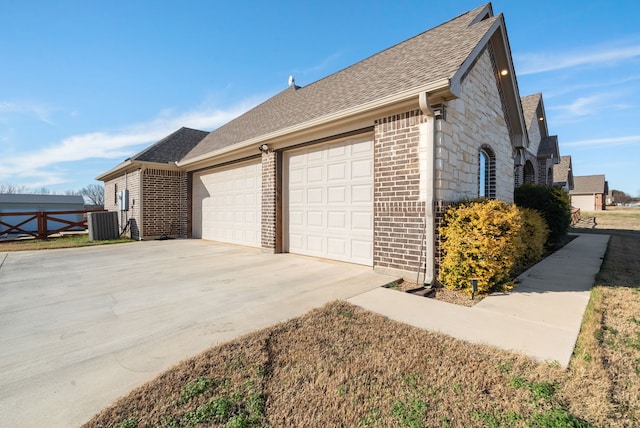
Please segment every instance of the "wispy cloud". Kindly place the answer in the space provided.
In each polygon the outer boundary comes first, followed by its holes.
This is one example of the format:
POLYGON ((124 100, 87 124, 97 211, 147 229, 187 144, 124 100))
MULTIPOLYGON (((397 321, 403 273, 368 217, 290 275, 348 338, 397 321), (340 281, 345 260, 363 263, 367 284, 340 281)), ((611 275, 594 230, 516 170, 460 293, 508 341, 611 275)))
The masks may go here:
POLYGON ((611 80, 601 80, 585 83, 581 83, 565 85, 565 84, 551 89, 545 92, 544 95, 545 100, 566 94, 578 91, 590 90, 614 87, 616 86, 627 85, 636 82, 640 80, 640 75, 633 75, 625 77, 611 80))
POLYGON ((629 135, 620 137, 591 139, 566 142, 561 143, 563 147, 584 148, 597 148, 601 147, 606 148, 614 146, 631 145, 640 144, 640 135, 629 135))
POLYGON ((211 130, 227 122, 257 104, 257 99, 250 99, 226 109, 204 106, 187 112, 177 113, 169 110, 161 112, 153 120, 128 126, 124 129, 114 132, 101 131, 90 133, 70 136, 57 143, 36 151, 19 153, 4 159, 0 167, 0 182, 32 181, 40 185, 51 185, 63 182, 63 173, 57 172, 63 164, 91 159, 123 159, 132 155, 143 147, 161 139, 183 126, 205 130, 211 130))
POLYGON ((514 57, 517 67, 519 75, 525 75, 571 68, 579 66, 590 65, 594 66, 601 65, 609 66, 624 60, 640 57, 640 43, 623 46, 593 46, 586 50, 572 52, 552 53, 538 53, 515 55, 514 57))
POLYGON ((34 116, 41 121, 48 124, 53 125, 54 123, 51 116, 57 109, 45 104, 36 102, 28 102, 20 101, 22 102, 10 101, 0 101, 0 120, 4 114, 22 114, 34 116))
MULTIPOLYGON (((296 69, 292 70, 293 77, 304 76, 308 76, 312 77, 321 74, 327 74, 326 71, 331 68, 334 63, 341 57, 343 56, 342 52, 336 52, 324 58, 323 60, 316 64, 303 69, 296 69)), ((304 84, 312 83, 310 82, 305 82, 304 84)))
POLYGON ((577 121, 595 115, 600 114, 605 106, 608 112, 617 111, 633 108, 632 105, 621 102, 615 102, 615 99, 622 94, 611 93, 602 93, 579 97, 567 104, 551 105, 547 107, 548 110, 558 112, 558 114, 554 119, 559 122, 577 121))

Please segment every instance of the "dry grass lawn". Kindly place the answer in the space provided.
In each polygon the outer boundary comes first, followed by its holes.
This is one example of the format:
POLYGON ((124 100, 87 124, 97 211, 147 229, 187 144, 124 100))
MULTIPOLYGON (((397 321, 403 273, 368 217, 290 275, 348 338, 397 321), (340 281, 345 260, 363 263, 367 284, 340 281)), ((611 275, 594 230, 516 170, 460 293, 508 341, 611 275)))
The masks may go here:
MULTIPOLYGON (((303 316, 220 345, 183 362, 122 398, 89 421, 85 427, 153 427, 212 426, 245 427, 252 426, 361 427, 635 427, 640 424, 640 232, 614 231, 586 314, 574 356, 568 369, 533 361, 523 356, 458 340, 398 323, 344 302, 335 302, 303 316)), ((640 218, 635 217, 627 230, 640 230, 640 218)))
POLYGON ((113 240, 93 241, 89 240, 88 234, 72 234, 45 240, 39 239, 5 240, 0 240, 0 252, 24 251, 52 249, 71 248, 129 242, 135 242, 130 239, 124 238, 113 240))

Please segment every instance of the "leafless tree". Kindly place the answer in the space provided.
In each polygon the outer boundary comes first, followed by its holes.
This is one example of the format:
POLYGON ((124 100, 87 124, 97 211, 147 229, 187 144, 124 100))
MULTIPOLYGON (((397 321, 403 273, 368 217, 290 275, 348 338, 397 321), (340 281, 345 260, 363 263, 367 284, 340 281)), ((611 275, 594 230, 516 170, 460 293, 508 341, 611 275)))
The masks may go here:
POLYGON ((0 194, 15 194, 28 193, 28 190, 26 186, 22 185, 18 185, 11 183, 0 183, 0 194))
POLYGON ((94 206, 98 208, 104 208, 104 190, 103 186, 96 184, 90 184, 85 187, 81 189, 79 193, 83 196, 94 206))

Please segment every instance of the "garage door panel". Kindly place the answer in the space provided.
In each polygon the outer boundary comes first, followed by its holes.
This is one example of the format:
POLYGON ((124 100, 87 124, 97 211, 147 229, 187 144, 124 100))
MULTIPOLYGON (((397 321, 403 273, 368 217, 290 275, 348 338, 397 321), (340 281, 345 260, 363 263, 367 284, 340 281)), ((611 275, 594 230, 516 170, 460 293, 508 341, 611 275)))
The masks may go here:
POLYGON ((357 179, 362 178, 367 180, 372 177, 373 165, 372 160, 365 160, 353 161, 351 164, 351 179, 357 179))
POLYGON ((253 246, 260 246, 261 226, 261 166, 259 162, 234 166, 219 170, 194 174, 193 188, 194 202, 193 225, 193 236, 199 238, 253 246))
POLYGON ((329 181, 336 180, 344 180, 346 177, 346 170, 347 170, 345 162, 338 162, 340 163, 335 163, 327 165, 327 172, 328 170, 327 176, 329 181))
POLYGON ((373 261, 373 146, 370 140, 357 142, 344 142, 312 147, 286 154, 285 159, 287 176, 285 180, 286 189, 285 196, 286 200, 285 245, 290 252, 372 265, 373 261))

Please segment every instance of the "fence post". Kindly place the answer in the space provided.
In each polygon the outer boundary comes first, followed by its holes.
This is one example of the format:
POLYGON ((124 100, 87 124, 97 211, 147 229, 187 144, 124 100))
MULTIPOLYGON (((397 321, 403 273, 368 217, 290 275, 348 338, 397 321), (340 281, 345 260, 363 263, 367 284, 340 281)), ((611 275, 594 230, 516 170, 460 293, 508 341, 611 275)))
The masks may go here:
POLYGON ((45 239, 47 238, 46 231, 47 225, 46 216, 45 212, 41 211, 38 214, 37 218, 38 230, 38 235, 39 239, 45 239))

